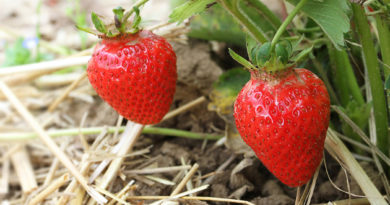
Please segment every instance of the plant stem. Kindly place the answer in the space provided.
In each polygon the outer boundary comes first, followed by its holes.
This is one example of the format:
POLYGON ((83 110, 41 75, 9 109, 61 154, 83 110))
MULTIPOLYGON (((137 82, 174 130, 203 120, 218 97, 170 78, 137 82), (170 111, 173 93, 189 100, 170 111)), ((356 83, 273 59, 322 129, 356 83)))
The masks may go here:
POLYGON ((331 52, 334 52, 334 59, 335 61, 333 69, 334 73, 333 78, 334 82, 337 87, 338 96, 343 107, 347 107, 348 104, 350 99, 350 93, 348 87, 348 83, 346 79, 347 75, 344 63, 343 52, 338 50, 333 47, 332 46, 331 52))
POLYGON ((262 13, 272 24, 275 28, 279 28, 282 23, 279 17, 278 17, 265 5, 260 1, 258 0, 248 0, 251 5, 252 5, 262 13))
MULTIPOLYGON (((390 66, 390 31, 389 27, 386 23, 386 21, 381 18, 380 15, 376 15, 376 17, 375 17, 378 33, 379 40, 383 63, 387 65, 388 66, 390 66)), ((390 74, 390 69, 385 67, 383 70, 384 70, 384 74, 386 80, 390 74)))
POLYGON ((360 105, 366 104, 356 79, 353 69, 349 60, 348 53, 344 50, 339 50, 335 49, 332 45, 328 45, 329 52, 332 52, 335 58, 331 60, 336 62, 332 62, 333 66, 332 67, 334 71, 334 77, 335 75, 334 81, 337 86, 340 99, 341 99, 341 103, 343 107, 346 107, 350 101, 350 96, 352 96, 355 101, 360 105))
POLYGON ((388 120, 386 104, 382 79, 381 78, 378 59, 372 38, 369 25, 367 19, 363 10, 359 4, 352 3, 352 7, 354 19, 360 39, 362 47, 364 62, 367 71, 373 98, 373 105, 376 131, 377 135, 377 145, 380 149, 382 151, 387 154, 389 153, 388 126, 388 120))
POLYGON ((122 23, 126 23, 128 19, 134 12, 134 11, 133 7, 139 7, 148 2, 150 0, 141 0, 139 1, 133 5, 133 6, 130 10, 124 14, 123 18, 122 23))
POLYGON ((342 51, 336 51, 339 53, 336 55, 340 55, 340 57, 343 62, 344 67, 338 68, 339 69, 344 69, 345 76, 344 77, 347 82, 349 92, 351 93, 352 97, 356 100, 359 105, 361 105, 365 104, 365 100, 364 99, 361 91, 359 86, 355 75, 353 69, 349 60, 348 53, 344 50, 340 50, 342 51))
POLYGON ((301 0, 291 12, 284 21, 277 31, 272 40, 271 45, 271 51, 273 51, 277 42, 286 29, 289 24, 290 24, 293 19, 308 0, 301 0))
MULTIPOLYGON (((170 136, 181 137, 193 139, 199 139, 216 140, 222 138, 223 136, 212 135, 210 134, 196 133, 187 131, 168 128, 163 128, 146 126, 141 133, 146 134, 150 134, 165 135, 170 136)), ((50 137, 71 136, 76 136, 80 134, 80 133, 85 135, 98 134, 102 132, 106 128, 102 127, 91 127, 89 128, 80 128, 82 129, 75 128, 58 130, 48 131, 47 132, 50 137)), ((37 137, 37 134, 30 132, 25 132, 21 133, 0 133, 0 142, 21 141, 33 139, 37 137)), ((107 127, 107 133, 115 133, 117 127, 107 127)), ((119 132, 123 132, 125 127, 119 127, 119 132)))
POLYGON ((261 29, 256 25, 252 22, 240 12, 237 6, 237 5, 240 0, 217 0, 238 22, 245 27, 247 31, 256 41, 260 43, 264 43, 268 41, 268 39, 261 29))

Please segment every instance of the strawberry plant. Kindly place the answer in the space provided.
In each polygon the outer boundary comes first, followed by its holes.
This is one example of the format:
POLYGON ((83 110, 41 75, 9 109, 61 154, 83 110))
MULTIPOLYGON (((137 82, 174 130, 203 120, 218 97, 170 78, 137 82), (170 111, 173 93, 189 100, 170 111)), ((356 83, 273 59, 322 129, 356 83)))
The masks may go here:
MULTIPOLYGON (((314 173, 323 158, 324 141, 329 144, 333 137, 326 132, 336 131, 349 137, 348 141, 353 143, 348 147, 363 156, 373 154, 376 159, 376 153, 362 151, 356 144, 366 141, 362 133, 370 134, 371 140, 380 151, 384 155, 389 156, 389 110, 386 95, 389 82, 389 53, 390 25, 388 12, 390 8, 390 1, 368 1, 326 0, 322 1, 290 0, 286 2, 288 16, 282 21, 260 1, 252 0, 231 0, 203 1, 199 0, 187 2, 176 8, 171 16, 171 20, 180 22, 189 17, 200 13, 199 17, 193 18, 197 26, 192 28, 197 37, 210 40, 217 40, 240 45, 231 39, 219 38, 209 34, 223 32, 224 19, 219 19, 215 15, 212 21, 218 22, 200 24, 198 19, 204 16, 212 16, 216 6, 220 6, 240 24, 246 36, 247 56, 240 56, 232 50, 228 50, 232 57, 251 73, 251 78, 238 95, 234 107, 234 115, 237 128, 245 142, 252 148, 263 163, 276 177, 289 186, 300 186, 307 183, 314 173), (330 115, 331 103, 340 115, 330 115), (379 40, 379 44, 375 45, 375 38, 379 40)), ((388 164, 375 160, 375 164, 380 172, 387 170, 388 164)), ((387 177, 383 172, 383 181, 387 183, 387 177)), ((379 204, 383 204, 384 200, 379 199, 379 204)), ((239 39, 241 35, 232 33, 239 39)), ((359 186, 364 187, 364 182, 359 186)))

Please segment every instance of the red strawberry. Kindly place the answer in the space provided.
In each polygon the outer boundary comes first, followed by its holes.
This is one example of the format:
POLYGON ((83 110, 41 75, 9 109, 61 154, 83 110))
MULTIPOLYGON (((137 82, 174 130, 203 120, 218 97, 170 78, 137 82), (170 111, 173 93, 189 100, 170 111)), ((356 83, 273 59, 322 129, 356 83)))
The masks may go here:
POLYGON ((154 124, 159 122, 168 111, 172 102, 175 90, 177 76, 176 69, 176 56, 170 44, 164 38, 154 34, 149 31, 144 30, 133 34, 125 33, 112 37, 102 37, 102 42, 96 45, 91 60, 89 61, 87 71, 89 80, 97 93, 121 115, 129 120, 142 124, 154 124))
POLYGON ((323 82, 313 73, 305 69, 290 69, 292 68, 270 74, 265 72, 256 70, 251 70, 251 80, 243 87, 236 100, 234 107, 234 115, 237 127, 243 139, 254 151, 258 157, 269 170, 280 180, 287 185, 293 187, 300 186, 308 182, 314 173, 322 158, 323 154, 324 142, 329 122, 330 110, 330 103, 329 96, 323 82))

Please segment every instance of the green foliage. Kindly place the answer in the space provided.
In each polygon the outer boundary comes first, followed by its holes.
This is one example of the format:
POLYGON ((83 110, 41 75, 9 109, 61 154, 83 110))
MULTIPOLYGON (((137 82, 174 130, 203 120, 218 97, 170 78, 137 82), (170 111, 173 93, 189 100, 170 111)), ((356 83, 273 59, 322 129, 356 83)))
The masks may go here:
MULTIPOLYGON (((68 1, 72 6, 66 8, 66 15, 75 22, 76 26, 76 27, 80 27, 84 28, 87 27, 87 16, 85 12, 80 8, 80 0, 68 0, 68 1)), ((82 32, 83 29, 80 29, 79 34, 81 42, 81 48, 84 49, 86 48, 87 38, 87 36, 85 32, 82 32)))
MULTIPOLYGON (((340 109, 344 111, 345 115, 346 113, 350 119, 364 131, 368 130, 367 129, 369 116, 370 116, 370 111, 372 107, 372 104, 364 104, 360 105, 355 101, 349 101, 348 105, 344 109, 343 107, 339 107, 340 109)), ((352 129, 350 125, 343 120, 341 121, 342 125, 341 127, 344 134, 345 135, 351 137, 357 141, 361 141, 359 135, 356 134, 352 129)))
POLYGON ((216 0, 193 0, 189 1, 186 1, 185 3, 174 9, 170 16, 170 22, 176 22, 180 23, 184 21, 186 19, 205 10, 207 6, 215 1, 216 0))
MULTIPOLYGON (((347 0, 323 0, 319 1, 315 0, 310 0, 303 6, 302 11, 316 22, 322 29, 325 32, 336 48, 340 49, 340 47, 344 46, 344 33, 348 32, 350 27, 348 14, 350 11, 347 0)), ((287 0, 294 4, 298 4, 299 0, 287 0)))
POLYGON ((213 6, 206 11, 194 16, 190 22, 190 31, 187 36, 208 40, 213 40, 225 42, 243 46, 245 45, 245 34, 242 30, 241 26, 235 21, 231 15, 218 4, 213 6))
POLYGON ((390 90, 390 75, 389 75, 386 80, 385 83, 385 88, 386 90, 390 90))
POLYGON ((250 73, 246 71, 241 68, 234 68, 223 73, 219 78, 213 85, 213 89, 210 95, 211 102, 208 109, 217 111, 221 115, 228 115, 233 113, 233 105, 237 95, 245 84, 249 81, 250 77, 250 73))
POLYGON ((31 56, 32 56, 30 50, 27 48, 23 46, 24 39, 22 38, 18 38, 17 40, 12 46, 8 46, 5 51, 5 60, 2 66, 4 67, 11 66, 19 65, 24 64, 30 63, 32 61, 31 56))

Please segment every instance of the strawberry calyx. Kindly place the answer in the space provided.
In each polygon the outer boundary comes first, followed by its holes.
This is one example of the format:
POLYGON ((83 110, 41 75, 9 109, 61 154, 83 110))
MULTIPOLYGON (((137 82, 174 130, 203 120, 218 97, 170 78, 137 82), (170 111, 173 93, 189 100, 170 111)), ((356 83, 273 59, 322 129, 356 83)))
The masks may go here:
POLYGON ((149 0, 142 0, 137 3, 132 9, 126 12, 122 7, 118 7, 113 9, 114 17, 114 22, 110 24, 105 24, 101 19, 99 15, 93 12, 91 14, 91 18, 94 25, 95 29, 88 28, 79 26, 76 26, 78 29, 92 34, 97 36, 101 38, 113 38, 119 36, 128 36, 128 34, 135 34, 141 30, 140 26, 141 20, 139 7, 149 0), (128 19, 133 16, 131 21, 128 19))
POLYGON ((295 66, 311 53, 313 47, 310 47, 303 50, 298 51, 294 51, 292 45, 289 41, 285 40, 277 43, 273 49, 271 43, 267 42, 261 45, 257 43, 253 44, 249 42, 247 38, 247 50, 249 58, 249 61, 244 58, 233 51, 234 50, 229 49, 229 52, 232 58, 242 65, 247 69, 251 70, 258 70, 267 73, 271 74, 276 72, 285 70, 295 66))

